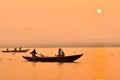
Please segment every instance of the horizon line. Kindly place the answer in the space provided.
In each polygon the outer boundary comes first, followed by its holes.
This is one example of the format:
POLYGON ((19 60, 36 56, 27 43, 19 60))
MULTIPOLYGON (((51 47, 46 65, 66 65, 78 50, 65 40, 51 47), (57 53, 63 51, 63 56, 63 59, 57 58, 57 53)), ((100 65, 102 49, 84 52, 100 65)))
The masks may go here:
POLYGON ((12 45, 12 46, 9 45, 9 46, 8 45, 0 45, 1 48, 11 47, 12 48, 12 47, 20 47, 21 46, 21 47, 28 47, 28 48, 36 47, 37 48, 37 47, 120 47, 120 43, 109 43, 108 41, 107 43, 58 43, 58 44, 49 43, 49 44, 25 44, 24 45, 22 44, 22 45, 19 44, 19 45, 12 45), (108 43, 109 43, 109 44, 108 43))

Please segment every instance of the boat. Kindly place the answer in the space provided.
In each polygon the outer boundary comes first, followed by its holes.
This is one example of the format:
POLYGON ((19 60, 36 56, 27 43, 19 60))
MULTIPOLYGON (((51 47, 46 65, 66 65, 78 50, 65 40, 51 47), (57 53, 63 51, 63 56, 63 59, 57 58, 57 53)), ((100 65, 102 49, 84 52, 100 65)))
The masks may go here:
POLYGON ((29 51, 29 49, 26 49, 22 50, 2 50, 2 52, 25 52, 29 51))
POLYGON ((37 57, 26 56, 22 56, 23 58, 29 61, 33 61, 38 62, 36 61, 47 62, 72 62, 76 60, 82 56, 84 54, 77 54, 79 55, 75 55, 63 56, 59 56, 47 57, 35 56, 37 57))

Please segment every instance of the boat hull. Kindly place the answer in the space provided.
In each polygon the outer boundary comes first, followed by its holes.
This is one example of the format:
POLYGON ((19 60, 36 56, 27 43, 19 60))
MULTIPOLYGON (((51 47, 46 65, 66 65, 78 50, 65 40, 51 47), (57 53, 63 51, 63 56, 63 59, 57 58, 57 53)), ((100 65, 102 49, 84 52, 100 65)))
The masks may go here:
POLYGON ((1 51, 3 52, 7 52, 5 53, 10 52, 26 52, 30 49, 25 49, 27 50, 21 50, 17 51, 13 50, 9 51, 1 51))
POLYGON ((48 62, 72 62, 76 60, 82 56, 84 54, 79 54, 81 55, 74 55, 61 57, 33 57, 23 56, 23 58, 29 61, 35 61, 48 62))

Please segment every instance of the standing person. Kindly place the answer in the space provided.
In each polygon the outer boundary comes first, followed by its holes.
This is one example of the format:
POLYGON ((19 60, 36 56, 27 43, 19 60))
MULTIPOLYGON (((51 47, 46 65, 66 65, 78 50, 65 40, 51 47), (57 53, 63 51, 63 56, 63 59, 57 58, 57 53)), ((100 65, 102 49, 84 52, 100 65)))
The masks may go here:
POLYGON ((32 54, 32 57, 36 57, 37 52, 36 52, 35 48, 30 54, 32 54))
POLYGON ((64 52, 60 47, 58 51, 58 56, 65 56, 65 53, 64 52))

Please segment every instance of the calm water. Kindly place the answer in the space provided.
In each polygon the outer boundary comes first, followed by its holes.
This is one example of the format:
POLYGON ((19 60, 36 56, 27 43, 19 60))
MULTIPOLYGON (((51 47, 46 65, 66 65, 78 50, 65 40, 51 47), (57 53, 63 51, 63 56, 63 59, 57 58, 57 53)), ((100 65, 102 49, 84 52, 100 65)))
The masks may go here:
MULTIPOLYGON (((0 52, 0 80, 120 80, 120 47, 100 47, 94 48, 96 47, 88 48, 83 48, 79 47, 81 48, 63 48, 63 49, 66 54, 67 55, 83 53, 84 55, 73 63, 67 63, 49 62, 29 62, 22 58, 23 55, 31 55, 29 54, 33 49, 32 47, 29 52, 23 53, 15 53, 17 54, 11 53, 4 53, 0 52)), ((34 48, 36 49, 38 53, 44 53, 44 55, 49 56, 53 56, 57 53, 58 49, 59 48, 34 48)), ((1 48, 2 51, 5 48, 1 48)))

